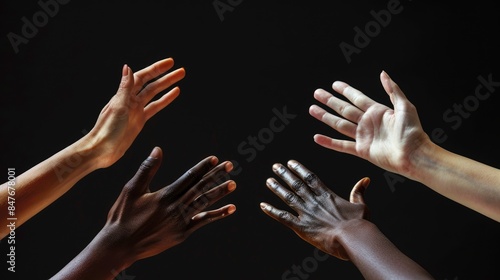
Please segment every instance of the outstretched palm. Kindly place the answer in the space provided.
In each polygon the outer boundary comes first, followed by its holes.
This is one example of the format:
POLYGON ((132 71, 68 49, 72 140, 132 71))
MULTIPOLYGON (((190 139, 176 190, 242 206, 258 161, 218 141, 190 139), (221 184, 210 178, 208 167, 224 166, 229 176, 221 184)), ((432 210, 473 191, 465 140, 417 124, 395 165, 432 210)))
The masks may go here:
POLYGON ((317 105, 312 105, 309 111, 312 116, 353 140, 341 140, 318 134, 314 138, 319 145, 337 151, 354 155, 369 161, 378 166, 389 171, 401 173, 408 166, 410 156, 421 144, 429 139, 422 128, 415 106, 409 102, 396 84, 383 72, 381 76, 381 81, 392 102, 394 110, 371 99, 358 90, 343 82, 335 82, 332 89, 345 96, 351 103, 344 101, 321 89, 315 90, 314 97, 320 102, 337 112, 338 116, 329 113, 317 105))

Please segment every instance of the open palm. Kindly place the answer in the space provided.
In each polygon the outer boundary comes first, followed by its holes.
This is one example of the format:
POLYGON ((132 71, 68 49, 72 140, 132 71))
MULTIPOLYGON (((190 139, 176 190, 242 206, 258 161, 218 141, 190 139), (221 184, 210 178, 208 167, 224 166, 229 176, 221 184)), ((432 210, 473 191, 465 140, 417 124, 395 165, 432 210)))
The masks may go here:
POLYGON ((315 142, 324 147, 337 151, 354 155, 369 161, 382 168, 392 172, 402 173, 408 166, 410 157, 419 146, 429 140, 427 135, 423 130, 415 106, 410 103, 398 86, 386 73, 382 72, 380 77, 383 87, 390 97, 394 110, 371 99, 358 90, 343 82, 338 81, 333 84, 332 88, 338 93, 346 97, 351 103, 342 100, 322 89, 315 90, 314 98, 336 112, 338 116, 330 113, 316 105, 312 105, 309 111, 312 116, 355 141, 332 138, 321 134, 316 134, 314 138, 315 142))

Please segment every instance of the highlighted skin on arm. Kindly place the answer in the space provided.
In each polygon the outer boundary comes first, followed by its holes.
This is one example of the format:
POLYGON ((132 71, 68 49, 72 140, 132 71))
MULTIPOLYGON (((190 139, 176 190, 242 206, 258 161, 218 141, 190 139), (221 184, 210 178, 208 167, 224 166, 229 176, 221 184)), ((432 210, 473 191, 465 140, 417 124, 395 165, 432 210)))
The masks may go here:
MULTIPOLYGON (((156 100, 152 101, 154 97, 167 88, 178 82, 186 75, 183 68, 165 74, 173 65, 173 59, 168 58, 159 61, 135 73, 125 64, 122 70, 122 78, 117 92, 103 108, 92 130, 80 139, 21 174, 16 179, 16 226, 18 227, 56 200, 73 187, 77 182, 90 173, 98 169, 108 167, 120 159, 133 142, 147 121, 149 119, 169 104, 179 95, 180 91, 178 87, 173 88, 156 100), (158 78, 151 82, 153 78, 158 78)), ((8 186, 6 182, 0 186, 0 209, 7 209, 8 186)), ((8 235, 8 229, 4 227, 0 231, 0 239, 8 235)), ((0 211, 0 219, 6 220, 7 211, 0 211)))
POLYGON ((336 113, 331 113, 317 105, 312 105, 309 110, 310 115, 352 140, 334 138, 320 134, 314 135, 314 141, 321 146, 336 151, 353 155, 368 161, 381 168, 419 182, 446 197, 494 220, 500 221, 500 169, 495 168, 447 150, 434 143, 422 128, 415 106, 409 101, 401 89, 386 73, 382 71, 380 78, 383 88, 389 96, 393 109, 371 99, 357 89, 341 81, 334 82, 332 86, 334 91, 345 97, 347 102, 322 89, 317 89, 314 93, 315 99, 336 113))

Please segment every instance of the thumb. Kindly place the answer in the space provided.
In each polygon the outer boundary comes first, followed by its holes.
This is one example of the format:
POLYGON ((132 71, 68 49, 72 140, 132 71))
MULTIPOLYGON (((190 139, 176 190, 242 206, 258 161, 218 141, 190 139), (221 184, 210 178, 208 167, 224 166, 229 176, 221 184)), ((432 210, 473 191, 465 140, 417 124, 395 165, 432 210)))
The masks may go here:
POLYGON ((370 178, 368 177, 364 177, 357 182, 351 191, 350 196, 350 202, 352 203, 361 204, 365 204, 364 197, 364 193, 370 182, 370 178))
POLYGON ((159 168, 161 164, 162 158, 163 156, 161 148, 155 147, 150 154, 147 159, 142 162, 138 170, 132 179, 125 185, 124 190, 125 191, 132 195, 140 195, 146 192, 149 192, 149 184, 159 168))
POLYGON ((389 96, 392 104, 394 105, 394 110, 399 109, 403 106, 404 106, 408 103, 408 99, 407 98, 403 92, 399 87, 390 77, 385 71, 382 71, 380 75, 380 79, 384 89, 389 96))
POLYGON ((122 93, 126 94, 130 93, 133 87, 134 83, 134 76, 131 69, 130 68, 127 64, 124 64, 122 70, 122 76, 120 84, 118 90, 118 94, 122 93))

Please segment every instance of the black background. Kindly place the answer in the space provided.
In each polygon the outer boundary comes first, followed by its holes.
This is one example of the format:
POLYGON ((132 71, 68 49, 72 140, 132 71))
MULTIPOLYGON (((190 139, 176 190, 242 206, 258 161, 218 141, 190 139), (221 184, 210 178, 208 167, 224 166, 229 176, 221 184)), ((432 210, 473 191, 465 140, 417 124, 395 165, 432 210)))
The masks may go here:
MULTIPOLYGON (((181 244, 156 256, 137 262, 120 275, 122 279, 281 279, 284 272, 314 256, 314 248, 283 226, 261 212, 258 202, 265 201, 286 209, 286 205, 265 187, 265 180, 272 175, 271 164, 296 159, 312 170, 338 194, 347 198, 352 185, 364 175, 373 179, 365 197, 372 213, 372 221, 406 254, 425 268, 437 279, 498 279, 500 227, 498 223, 460 205, 413 181, 405 180, 389 183, 386 172, 361 159, 322 148, 312 141, 315 132, 340 137, 338 133, 308 115, 309 105, 318 103, 313 99, 313 91, 320 87, 331 91, 331 83, 336 80, 346 81, 380 103, 391 104, 378 79, 382 70, 387 71, 418 109, 424 129, 430 134, 434 128, 443 128, 449 138, 439 145, 455 152, 493 166, 498 166, 498 91, 494 92, 454 130, 443 118, 443 112, 473 96, 480 75, 500 82, 498 45, 499 10, 480 1, 448 4, 401 1, 402 13, 392 15, 390 23, 374 36, 368 45, 348 63, 339 47, 341 41, 353 45, 356 27, 363 29, 373 18, 369 11, 387 9, 388 1, 242 1, 220 19, 211 1, 72 1, 59 7, 59 11, 16 53, 8 39, 9 31, 21 35, 22 17, 30 19, 40 8, 36 1, 8 1, 0 3, 1 38, 1 168, 15 167, 19 174, 71 144, 91 129, 101 109, 116 91, 124 62, 136 71, 166 57, 175 58, 175 68, 185 67, 187 75, 179 84, 182 93, 174 102, 151 119, 125 155, 111 167, 93 172, 79 182, 66 194, 16 230, 16 273, 8 273, 6 261, 1 261, 2 279, 49 279, 86 246, 104 224, 107 213, 126 181, 130 179, 154 146, 163 147, 163 163, 152 184, 156 189, 171 182, 204 157, 213 154, 224 160, 239 162, 241 173, 232 177, 238 184, 237 190, 212 207, 234 202, 238 208, 234 215, 200 229, 181 244), (236 147, 268 126, 275 108, 281 111, 285 107, 296 116, 251 162, 236 147)), ((307 279, 363 279, 354 264, 331 257, 318 263, 307 279)), ((0 245, 0 260, 6 260, 7 245, 4 240, 0 245)))

